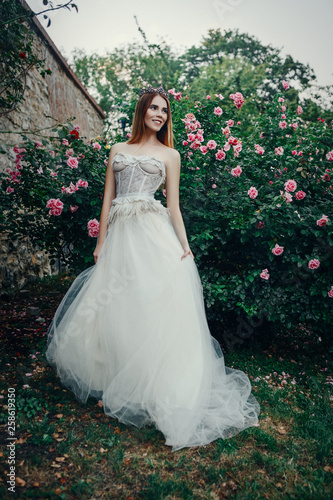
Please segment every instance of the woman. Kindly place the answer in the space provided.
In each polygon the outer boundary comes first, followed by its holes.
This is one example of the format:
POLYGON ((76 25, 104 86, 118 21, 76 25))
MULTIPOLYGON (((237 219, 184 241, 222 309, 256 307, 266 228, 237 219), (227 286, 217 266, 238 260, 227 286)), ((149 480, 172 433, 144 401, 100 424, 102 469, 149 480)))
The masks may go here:
POLYGON ((186 447, 208 444, 218 438, 229 438, 244 429, 258 424, 259 404, 251 393, 250 381, 244 372, 225 367, 223 355, 219 344, 210 334, 205 313, 202 285, 187 238, 179 203, 180 155, 173 149, 171 113, 168 98, 162 87, 155 89, 149 87, 141 90, 134 117, 131 140, 112 146, 107 170, 98 242, 94 252, 95 265, 84 271, 77 277, 62 301, 48 330, 47 360, 55 367, 63 383, 73 391, 79 400, 85 402, 89 395, 102 400, 105 413, 124 423, 140 427, 150 423, 162 432, 173 451, 186 447), (154 192, 166 181, 167 208, 154 198, 154 192))

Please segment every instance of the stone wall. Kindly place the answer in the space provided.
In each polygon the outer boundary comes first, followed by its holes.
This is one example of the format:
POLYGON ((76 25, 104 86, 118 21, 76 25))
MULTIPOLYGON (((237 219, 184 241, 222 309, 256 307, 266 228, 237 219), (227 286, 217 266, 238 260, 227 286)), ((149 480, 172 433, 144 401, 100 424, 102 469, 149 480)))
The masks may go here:
MULTIPOLYGON (((71 69, 50 38, 38 21, 34 19, 33 25, 34 33, 34 43, 35 49, 46 62, 46 67, 52 69, 52 75, 46 75, 45 80, 36 69, 32 69, 27 77, 25 96, 25 100, 20 106, 19 111, 15 110, 0 118, 0 130, 4 131, 9 130, 16 132, 34 132, 38 135, 27 134, 33 139, 39 140, 38 130, 45 129, 54 125, 55 121, 64 122, 75 115, 74 123, 80 125, 80 135, 85 137, 89 140, 101 134, 103 129, 104 113, 71 69)), ((11 154, 11 146, 15 145, 20 139, 20 134, 6 134, 0 133, 1 145, 11 154)), ((0 170, 4 171, 7 166, 11 166, 10 158, 5 155, 0 155, 0 170)), ((46 135, 53 132, 45 130, 41 134, 46 135)))
MULTIPOLYGON (((14 162, 12 147, 22 139, 18 132, 35 132, 36 135, 27 134, 34 140, 39 140, 38 130, 45 129, 54 125, 55 121, 64 122, 71 117, 76 117, 73 123, 80 126, 80 135, 87 137, 87 141, 102 134, 104 114, 102 110, 90 95, 68 65, 38 20, 34 20, 33 24, 35 48, 46 61, 46 67, 52 69, 52 75, 46 75, 45 79, 40 75, 38 69, 32 69, 27 77, 27 84, 25 94, 25 100, 18 111, 14 111, 0 118, 0 130, 10 130, 18 133, 12 134, 0 134, 1 145, 10 155, 0 155, 0 171, 4 171, 6 167, 12 167, 14 162)), ((46 253, 43 249, 33 248, 28 238, 9 242, 5 234, 0 234, 0 295, 9 290, 20 289, 35 278, 58 272, 60 266, 51 266, 46 253)), ((41 130, 44 136, 52 133, 50 128, 49 131, 41 130)), ((29 9, 26 3, 21 2, 29 9)))

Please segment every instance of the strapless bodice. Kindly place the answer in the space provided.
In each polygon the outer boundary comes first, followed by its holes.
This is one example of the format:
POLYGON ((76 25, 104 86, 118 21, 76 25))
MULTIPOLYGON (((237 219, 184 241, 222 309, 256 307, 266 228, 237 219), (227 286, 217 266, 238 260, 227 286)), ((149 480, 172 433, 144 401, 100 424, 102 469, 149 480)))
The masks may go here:
POLYGON ((125 221, 133 216, 146 212, 156 212, 166 217, 170 217, 169 210, 162 205, 160 201, 155 199, 154 195, 157 190, 166 180, 166 168, 164 162, 154 156, 142 155, 133 155, 120 152, 114 156, 111 165, 114 173, 116 185, 116 196, 112 201, 112 206, 108 218, 109 224, 117 218, 125 221))
POLYGON ((131 196, 136 195, 148 195, 153 196, 156 191, 165 180, 166 176, 166 169, 163 161, 153 156, 136 156, 118 152, 112 160, 112 168, 115 176, 117 197, 131 196))

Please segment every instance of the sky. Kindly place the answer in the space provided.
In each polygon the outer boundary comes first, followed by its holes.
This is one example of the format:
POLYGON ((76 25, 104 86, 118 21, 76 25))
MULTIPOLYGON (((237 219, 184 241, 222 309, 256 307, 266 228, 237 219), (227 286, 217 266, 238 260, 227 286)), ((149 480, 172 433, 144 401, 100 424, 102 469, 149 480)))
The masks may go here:
MULTIPOLYGON (((238 29, 242 33, 247 33, 258 38, 260 42, 282 49, 282 55, 289 54, 296 60, 313 68, 320 85, 333 84, 333 32, 332 28, 333 0, 163 0, 146 1, 142 0, 75 0, 79 10, 79 14, 63 9, 50 13, 51 25, 47 31, 57 47, 70 62, 73 48, 83 49, 89 54, 95 52, 102 55, 108 51, 131 42, 143 42, 134 18, 136 16, 150 43, 157 43, 163 40, 181 50, 194 45, 198 46, 209 29, 238 29)), ((42 0, 26 0, 35 13, 43 10, 42 0)), ((45 27, 45 21, 39 16, 40 20, 45 27)))

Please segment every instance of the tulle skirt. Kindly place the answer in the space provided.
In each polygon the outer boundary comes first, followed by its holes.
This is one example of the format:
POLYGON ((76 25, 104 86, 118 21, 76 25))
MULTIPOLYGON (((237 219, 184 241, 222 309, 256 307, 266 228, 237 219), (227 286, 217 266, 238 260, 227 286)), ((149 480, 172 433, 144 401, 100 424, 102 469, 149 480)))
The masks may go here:
POLYGON ((79 274, 62 300, 48 329, 47 359, 56 370, 64 386, 68 387, 83 404, 91 396, 102 400, 105 413, 125 424, 140 427, 150 423, 164 434, 166 445, 172 446, 172 452, 186 447, 205 445, 218 438, 228 438, 250 426, 257 425, 260 406, 252 394, 250 380, 242 371, 225 367, 223 354, 219 344, 210 334, 205 313, 202 285, 195 262, 190 255, 181 260, 183 250, 174 230, 168 210, 156 200, 127 200, 118 198, 119 202, 112 205, 109 217, 110 222, 97 264, 79 274))

